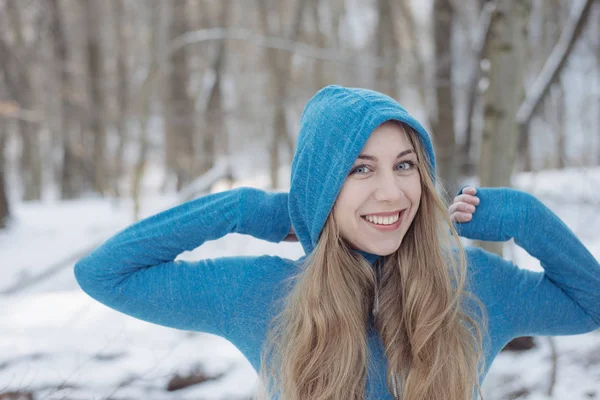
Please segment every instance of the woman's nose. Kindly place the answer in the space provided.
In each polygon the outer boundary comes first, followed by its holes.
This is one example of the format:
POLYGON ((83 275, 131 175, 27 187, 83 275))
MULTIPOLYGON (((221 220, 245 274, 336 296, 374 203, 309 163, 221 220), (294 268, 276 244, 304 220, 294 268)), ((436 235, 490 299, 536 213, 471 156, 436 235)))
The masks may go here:
POLYGON ((376 182, 375 195, 375 199, 381 201, 395 202, 395 201, 404 197, 404 192, 400 186, 401 182, 399 181, 397 176, 392 173, 382 173, 379 177, 376 182))

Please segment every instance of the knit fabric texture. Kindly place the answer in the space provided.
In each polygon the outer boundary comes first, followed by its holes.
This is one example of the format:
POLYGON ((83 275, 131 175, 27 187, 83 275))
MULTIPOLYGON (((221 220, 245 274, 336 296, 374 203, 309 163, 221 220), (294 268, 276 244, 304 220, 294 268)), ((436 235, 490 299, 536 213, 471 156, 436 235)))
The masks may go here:
MULTIPOLYGON (((78 283, 88 295, 109 307, 139 319, 177 329, 207 332, 224 337, 236 346, 258 372, 269 323, 281 309, 280 301, 291 289, 286 279, 299 272, 299 262, 312 251, 351 166, 374 129, 386 120, 398 120, 411 126, 418 134, 428 156, 427 165, 435 178, 435 157, 430 138, 425 129, 392 98, 371 90, 328 86, 317 93, 306 106, 302 115, 297 149, 293 160, 289 193, 265 191, 250 187, 242 187, 208 195, 186 202, 135 223, 114 235, 76 263, 74 271, 78 283), (179 254, 231 233, 244 234, 275 243, 283 241, 292 224, 305 254, 298 261, 276 256, 230 256, 194 261, 175 260, 179 254)), ((483 302, 488 319, 487 334, 484 339, 485 370, 480 379, 482 383, 494 358, 506 343, 518 336, 583 334, 600 328, 600 265, 570 229, 543 203, 528 193, 510 188, 480 188, 476 190, 480 202, 470 222, 455 224, 460 235, 470 239, 501 241, 512 239, 540 262, 544 272, 525 270, 499 256, 474 247, 465 247, 468 264, 468 289, 483 302)), ((385 383, 387 363, 378 333, 371 325, 367 326, 370 361, 365 397, 369 399, 393 399, 385 383)), ((380 256, 359 252, 373 264, 380 256)))

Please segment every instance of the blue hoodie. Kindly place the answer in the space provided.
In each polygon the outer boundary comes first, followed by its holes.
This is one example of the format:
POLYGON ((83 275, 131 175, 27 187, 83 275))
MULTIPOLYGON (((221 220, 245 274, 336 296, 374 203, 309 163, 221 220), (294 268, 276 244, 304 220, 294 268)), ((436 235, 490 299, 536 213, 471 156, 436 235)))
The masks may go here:
MULTIPOLYGON (((184 203, 133 224, 110 238, 76 263, 74 271, 79 285, 90 296, 113 309, 146 321, 178 329, 207 332, 226 338, 244 354, 256 370, 260 370, 260 357, 270 320, 281 310, 279 300, 290 291, 285 280, 298 272, 299 261, 275 256, 230 256, 194 261, 174 260, 178 255, 231 233, 245 234, 274 243, 282 242, 289 232, 291 223, 306 254, 313 250, 328 215, 352 165, 374 128, 389 119, 408 123, 417 132, 426 151, 428 166, 435 177, 435 157, 428 132, 392 98, 370 90, 329 86, 319 91, 308 103, 302 115, 297 149, 293 160, 289 193, 264 191, 247 186, 205 196, 184 203)), ((512 338, 528 335, 568 335, 586 333, 600 328, 600 265, 567 226, 539 200, 524 192, 508 188, 478 188, 479 205, 470 222, 455 225, 462 237, 491 241, 505 241, 511 239, 542 263, 543 273, 525 270, 502 258, 478 248, 467 247, 468 287, 483 303, 488 317, 488 335, 484 338, 485 370, 480 379, 482 383, 495 356, 512 338)), ((384 381, 387 364, 379 336, 372 325, 367 326, 371 359, 365 394, 367 399, 393 399, 384 381)), ((379 256, 361 252, 372 264, 379 256)))

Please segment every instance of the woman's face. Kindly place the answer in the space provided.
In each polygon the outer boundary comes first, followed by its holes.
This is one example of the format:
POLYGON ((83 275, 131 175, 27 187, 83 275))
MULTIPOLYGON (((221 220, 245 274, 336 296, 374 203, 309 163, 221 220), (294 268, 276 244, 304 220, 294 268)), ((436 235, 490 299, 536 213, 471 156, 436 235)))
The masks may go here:
POLYGON ((416 153, 407 135, 397 123, 386 122, 374 130, 351 168, 333 208, 334 217, 340 229, 341 236, 355 249, 382 256, 389 255, 398 249, 418 210, 421 194, 420 174, 417 168, 417 158, 416 153), (369 221, 366 217, 382 213, 389 215, 391 211, 392 216, 369 221), (402 211, 398 219, 398 211, 402 211))

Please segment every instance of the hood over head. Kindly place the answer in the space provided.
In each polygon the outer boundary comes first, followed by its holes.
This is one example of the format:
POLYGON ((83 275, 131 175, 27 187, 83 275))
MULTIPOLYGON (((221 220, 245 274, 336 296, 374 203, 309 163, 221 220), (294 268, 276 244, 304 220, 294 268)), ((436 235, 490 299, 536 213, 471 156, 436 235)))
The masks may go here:
MULTIPOLYGON (((428 159, 426 164, 435 180, 435 157, 430 136, 419 122, 415 119, 393 98, 373 90, 358 88, 348 88, 335 85, 330 85, 317 92, 304 108, 301 118, 297 145, 291 168, 291 178, 288 204, 291 221, 296 235, 307 255, 315 248, 320 234, 349 172, 354 162, 366 143, 373 130, 386 121, 393 120, 405 123, 417 132, 428 159)), ((360 251, 368 260, 373 261, 377 256, 360 251)))

